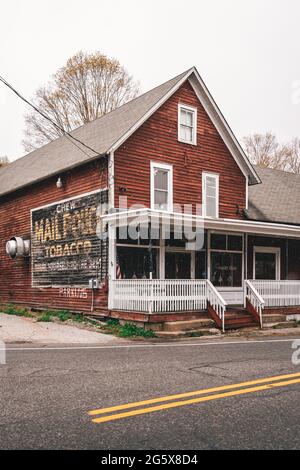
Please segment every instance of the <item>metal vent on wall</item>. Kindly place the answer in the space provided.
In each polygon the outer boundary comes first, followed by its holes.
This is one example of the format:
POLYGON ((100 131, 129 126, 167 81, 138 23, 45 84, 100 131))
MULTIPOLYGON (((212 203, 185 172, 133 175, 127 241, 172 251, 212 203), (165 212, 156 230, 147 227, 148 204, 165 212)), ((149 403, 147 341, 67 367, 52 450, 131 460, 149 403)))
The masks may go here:
POLYGON ((9 258, 14 259, 17 257, 26 257, 30 255, 30 240, 25 240, 21 237, 12 237, 6 244, 6 253, 11 257, 9 258))

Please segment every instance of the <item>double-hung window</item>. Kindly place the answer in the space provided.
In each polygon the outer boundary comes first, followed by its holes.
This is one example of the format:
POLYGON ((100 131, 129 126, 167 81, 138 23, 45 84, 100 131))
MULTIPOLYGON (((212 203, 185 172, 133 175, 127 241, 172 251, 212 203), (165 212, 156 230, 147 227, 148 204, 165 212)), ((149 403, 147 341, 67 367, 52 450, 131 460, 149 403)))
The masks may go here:
POLYGON ((190 144, 195 145, 197 144, 197 108, 196 108, 182 104, 179 104, 178 109, 178 140, 181 142, 190 144))
POLYGON ((162 164, 151 162, 151 208, 158 210, 168 211, 172 211, 173 202, 172 197, 172 166, 170 165, 162 164))
POLYGON ((202 173, 202 212, 204 217, 208 217, 217 218, 219 217, 219 175, 215 174, 207 173, 202 173))

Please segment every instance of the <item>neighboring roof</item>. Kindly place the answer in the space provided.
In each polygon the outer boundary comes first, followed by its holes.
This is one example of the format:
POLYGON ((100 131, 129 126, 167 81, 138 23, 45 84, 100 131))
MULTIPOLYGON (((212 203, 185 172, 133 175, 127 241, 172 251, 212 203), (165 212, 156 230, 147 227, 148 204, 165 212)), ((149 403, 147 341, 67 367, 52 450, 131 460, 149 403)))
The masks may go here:
POLYGON ((227 146, 243 172, 252 185, 260 181, 256 173, 236 139, 195 68, 194 67, 172 79, 99 118, 74 130, 72 135, 96 151, 97 155, 76 142, 83 151, 73 145, 67 137, 61 137, 17 160, 0 171, 0 196, 14 191, 93 160, 117 148, 157 109, 188 79, 194 88, 201 102, 211 118, 227 146))
POLYGON ((253 220, 275 222, 300 225, 300 175, 282 171, 265 168, 256 167, 257 172, 263 183, 249 188, 249 207, 247 213, 249 219, 253 220))

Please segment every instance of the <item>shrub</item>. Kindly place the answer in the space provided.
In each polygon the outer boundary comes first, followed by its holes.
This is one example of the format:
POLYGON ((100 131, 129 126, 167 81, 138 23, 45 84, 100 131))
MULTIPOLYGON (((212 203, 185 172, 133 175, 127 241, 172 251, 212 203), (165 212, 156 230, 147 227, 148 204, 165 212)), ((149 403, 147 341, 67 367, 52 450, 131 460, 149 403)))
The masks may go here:
POLYGON ((10 315, 14 315, 24 317, 33 317, 33 315, 27 309, 18 307, 12 304, 10 304, 0 309, 5 313, 10 315))
POLYGON ((40 316, 37 320, 37 322, 51 322, 52 320, 52 318, 49 312, 46 312, 40 316))
POLYGON ((146 330, 133 324, 127 323, 125 323, 121 328, 119 334, 120 337, 142 337, 151 338, 155 337, 155 334, 153 330, 146 330))

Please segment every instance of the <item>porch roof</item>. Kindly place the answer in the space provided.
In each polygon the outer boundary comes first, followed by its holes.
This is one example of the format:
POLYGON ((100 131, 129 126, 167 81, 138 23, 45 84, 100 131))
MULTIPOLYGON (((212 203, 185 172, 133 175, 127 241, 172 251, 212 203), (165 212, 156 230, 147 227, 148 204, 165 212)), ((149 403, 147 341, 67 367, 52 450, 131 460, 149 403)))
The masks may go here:
POLYGON ((207 218, 197 215, 169 212, 165 212, 146 208, 133 210, 123 210, 116 212, 106 214, 100 217, 105 221, 116 227, 125 226, 135 221, 141 224, 145 224, 150 221, 153 223, 159 223, 163 225, 172 225, 181 223, 188 227, 196 227, 213 230, 263 235, 277 236, 293 238, 300 238, 300 226, 278 223, 265 222, 250 220, 246 220, 219 218, 220 219, 207 218))

